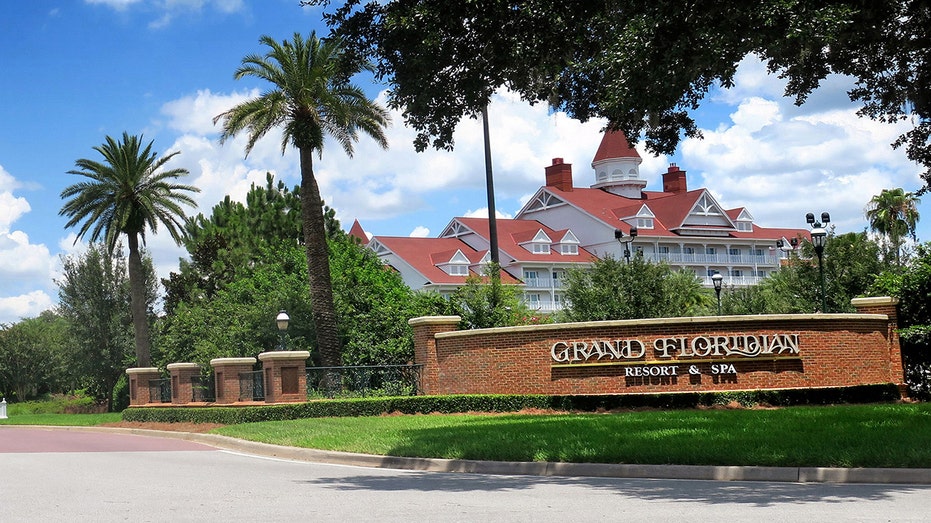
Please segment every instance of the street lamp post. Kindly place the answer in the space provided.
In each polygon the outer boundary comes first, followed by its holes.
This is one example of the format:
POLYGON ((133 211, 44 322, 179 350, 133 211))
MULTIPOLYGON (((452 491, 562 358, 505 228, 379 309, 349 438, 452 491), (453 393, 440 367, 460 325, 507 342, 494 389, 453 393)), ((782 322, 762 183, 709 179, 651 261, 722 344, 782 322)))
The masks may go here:
POLYGON ((716 294, 717 302, 717 313, 719 317, 721 314, 721 294, 723 279, 723 275, 719 272, 716 271, 711 277, 714 288, 716 294))
POLYGON ((286 311, 282 309, 276 317, 276 321, 277 327, 279 331, 279 337, 280 341, 278 350, 282 351, 286 350, 285 335, 288 328, 290 318, 286 311))
POLYGON ((806 213, 806 221, 812 228, 810 232, 814 249, 818 259, 821 295, 821 312, 826 312, 826 305, 825 282, 823 264, 823 256, 827 233, 824 227, 830 220, 830 215, 826 212, 821 212, 821 221, 816 221, 814 213, 806 213))
POLYGON ((624 254, 627 264, 630 264, 631 250, 631 243, 638 234, 637 226, 632 226, 630 229, 629 236, 625 236, 622 230, 618 229, 615 230, 615 238, 617 241, 625 246, 624 254))

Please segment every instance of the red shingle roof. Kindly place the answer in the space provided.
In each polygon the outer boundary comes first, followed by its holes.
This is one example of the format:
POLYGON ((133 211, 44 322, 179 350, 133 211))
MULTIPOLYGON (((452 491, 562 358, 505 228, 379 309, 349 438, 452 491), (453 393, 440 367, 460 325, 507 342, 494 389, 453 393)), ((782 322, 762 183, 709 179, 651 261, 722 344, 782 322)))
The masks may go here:
POLYGON ((639 153, 630 144, 625 134, 621 131, 607 131, 606 130, 592 163, 607 159, 618 158, 640 158, 639 153))

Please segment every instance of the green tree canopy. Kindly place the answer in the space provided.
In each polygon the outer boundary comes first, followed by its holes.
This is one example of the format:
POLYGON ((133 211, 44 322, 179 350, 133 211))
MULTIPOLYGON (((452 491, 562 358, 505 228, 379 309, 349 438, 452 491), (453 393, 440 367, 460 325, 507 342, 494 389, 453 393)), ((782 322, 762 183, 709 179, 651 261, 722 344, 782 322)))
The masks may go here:
POLYGON ((901 258, 900 253, 903 240, 909 236, 916 241, 916 228, 919 217, 917 206, 921 201, 911 193, 905 191, 901 188, 883 189, 881 193, 872 197, 865 210, 866 217, 869 221, 871 230, 881 235, 888 244, 893 253, 896 264, 901 264, 901 258))
POLYGON ((341 359, 339 334, 333 297, 327 248, 323 203, 313 169, 313 154, 322 154, 325 137, 330 136, 350 155, 360 132, 372 136, 383 148, 388 146, 384 131, 389 122, 387 111, 367 98, 361 89, 350 83, 349 78, 360 70, 361 62, 350 62, 344 59, 341 42, 337 39, 321 40, 313 33, 306 40, 296 32, 292 39, 279 42, 268 36, 262 36, 259 41, 269 49, 264 56, 252 54, 243 58, 241 67, 235 72, 235 78, 256 77, 271 84, 271 88, 260 96, 242 103, 216 117, 214 121, 222 121, 221 143, 246 130, 248 135, 246 154, 250 152, 257 141, 275 127, 283 127, 282 154, 290 144, 300 150, 302 223, 318 348, 325 365, 338 365, 341 359))
POLYGON ((67 322, 60 316, 51 311, 45 311, 37 317, 24 319, 12 325, 0 324, 0 395, 10 400, 24 401, 42 392, 59 392, 68 384, 70 371, 65 351, 67 336, 67 322))
POLYGON ((638 256, 632 257, 629 263, 608 255, 596 260, 590 269, 572 269, 568 271, 566 281, 566 298, 569 306, 562 312, 568 321, 589 321, 698 315, 710 306, 711 296, 707 291, 703 291, 699 280, 694 273, 673 271, 666 263, 651 263, 638 256))
POLYGON ((107 135, 105 143, 94 148, 103 158, 103 162, 87 159, 77 159, 76 169, 67 172, 88 179, 66 187, 60 197, 66 200, 59 214, 69 217, 66 228, 81 224, 75 242, 89 233, 91 242, 102 240, 112 254, 121 235, 127 238, 132 320, 134 328, 136 365, 147 368, 151 363, 151 344, 145 295, 145 276, 139 242, 141 238, 144 246, 147 231, 156 232, 161 224, 178 245, 182 242, 184 214, 182 205, 197 206, 187 192, 200 192, 197 187, 176 183, 178 178, 189 173, 181 168, 162 170, 166 163, 179 153, 175 152, 159 158, 152 148, 153 141, 143 147, 141 138, 124 132, 121 140, 115 140, 107 135))
POLYGON ((324 18, 335 34, 345 39, 353 54, 375 61, 377 75, 389 83, 389 105, 403 109, 406 121, 418 131, 415 144, 420 151, 429 145, 451 148, 453 131, 463 116, 478 114, 496 88, 505 86, 531 102, 546 102, 580 120, 603 116, 635 142, 642 135, 650 152, 672 155, 683 134, 692 137, 700 134, 691 113, 714 86, 732 87, 738 63, 752 53, 764 59, 770 70, 788 80, 785 94, 801 105, 829 74, 849 75, 856 81, 848 96, 862 105, 860 115, 887 123, 912 118, 913 128, 891 145, 905 146, 908 157, 927 168, 922 178, 931 187, 931 36, 931 10, 923 0, 889 0, 880 2, 807 0, 744 2, 645 0, 590 0, 578 3, 549 0, 495 0, 482 2, 451 0, 314 0, 301 3, 324 5, 324 18))

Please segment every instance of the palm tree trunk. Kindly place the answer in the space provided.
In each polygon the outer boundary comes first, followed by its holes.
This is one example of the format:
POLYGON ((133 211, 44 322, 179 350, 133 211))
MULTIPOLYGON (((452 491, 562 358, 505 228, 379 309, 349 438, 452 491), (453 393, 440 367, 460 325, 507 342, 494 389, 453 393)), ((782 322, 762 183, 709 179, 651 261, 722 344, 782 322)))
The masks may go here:
POLYGON ((320 361, 323 366, 339 366, 341 362, 341 350, 336 313, 333 298, 323 208, 323 203, 313 171, 313 151, 307 147, 300 147, 301 173, 300 197, 301 201, 303 234, 307 257, 308 273, 317 346, 320 356, 320 361))
POLYGON ((128 268, 130 287, 131 310, 134 332, 136 363, 138 367, 151 367, 151 355, 147 308, 145 297, 145 276, 138 241, 137 233, 128 233, 128 268))

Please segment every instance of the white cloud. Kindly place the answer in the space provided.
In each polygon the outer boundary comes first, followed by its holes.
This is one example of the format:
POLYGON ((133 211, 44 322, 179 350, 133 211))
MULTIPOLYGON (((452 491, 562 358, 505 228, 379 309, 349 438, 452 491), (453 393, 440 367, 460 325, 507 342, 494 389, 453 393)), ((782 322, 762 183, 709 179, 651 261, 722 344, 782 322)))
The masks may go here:
MULTIPOLYGON (((489 218, 489 209, 486 207, 473 210, 469 210, 464 213, 461 217, 470 218, 489 218)), ((505 213, 496 208, 495 211, 495 216, 500 219, 508 219, 513 218, 513 215, 505 213)))
POLYGON ((426 227, 422 226, 417 226, 409 235, 409 237, 413 237, 424 238, 429 237, 430 233, 430 229, 426 227))
POLYGON ((0 323, 13 323, 25 318, 34 317, 44 311, 53 307, 54 303, 51 297, 45 291, 37 290, 22 295, 5 297, 0 297, 0 323))
POLYGON ((737 108, 730 115, 730 124, 703 130, 704 140, 686 139, 681 146, 682 167, 690 171, 689 186, 701 185, 709 188, 725 207, 746 206, 760 225, 805 228, 805 212, 830 212, 834 223, 841 232, 858 231, 864 229, 863 209, 868 200, 884 188, 899 187, 914 190, 921 186, 920 169, 907 159, 901 150, 894 150, 888 145, 908 128, 907 124, 889 125, 858 117, 855 105, 843 98, 844 79, 828 78, 823 88, 831 93, 830 98, 822 91, 798 108, 781 95, 784 81, 760 73, 765 70, 758 60, 745 60, 738 71, 738 87, 716 96, 737 108))
POLYGON ((140 2, 140 0, 85 0, 85 3, 93 5, 101 5, 109 7, 119 11, 123 11, 132 5, 140 2))

